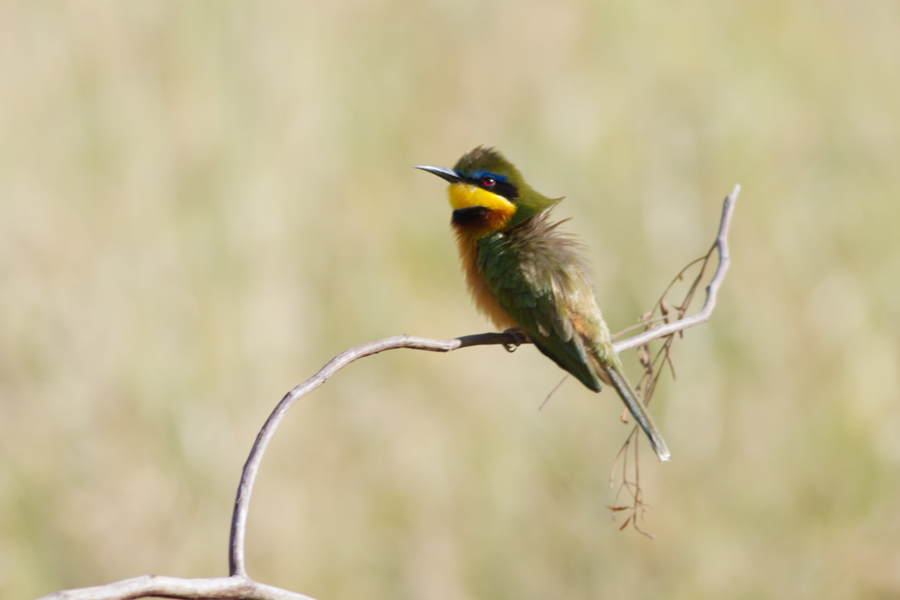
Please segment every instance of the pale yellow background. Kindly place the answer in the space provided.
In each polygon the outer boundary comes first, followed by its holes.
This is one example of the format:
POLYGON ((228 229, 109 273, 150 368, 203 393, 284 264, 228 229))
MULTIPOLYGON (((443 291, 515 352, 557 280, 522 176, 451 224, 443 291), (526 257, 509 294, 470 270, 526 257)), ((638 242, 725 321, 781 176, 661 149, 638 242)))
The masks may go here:
MULTIPOLYGON (((22 598, 149 573, 188 576, 225 575, 228 522, 240 468, 260 424, 280 396, 346 347, 402 332, 440 338, 489 330, 471 306, 458 270, 443 182, 410 166, 423 163, 448 166, 477 143, 499 146, 545 194, 569 197, 557 212, 587 244, 601 304, 614 331, 634 323, 681 265, 706 251, 717 224, 722 198, 737 181, 744 185, 731 235, 734 264, 712 323, 689 332, 675 350, 678 383, 665 382, 652 409, 675 456, 670 465, 643 462, 651 542, 611 521, 606 477, 624 435, 619 399, 567 382, 541 413, 536 409, 562 373, 533 349, 478 348, 445 355, 399 351, 355 364, 291 412, 264 462, 249 521, 248 568, 260 580, 325 599, 888 598, 900 596, 900 241, 900 4, 894 1, 589 2, 375 1, 332 2, 1 2, 0 7, 0 598, 22 598)), ((623 356, 634 375, 635 354, 623 356)))

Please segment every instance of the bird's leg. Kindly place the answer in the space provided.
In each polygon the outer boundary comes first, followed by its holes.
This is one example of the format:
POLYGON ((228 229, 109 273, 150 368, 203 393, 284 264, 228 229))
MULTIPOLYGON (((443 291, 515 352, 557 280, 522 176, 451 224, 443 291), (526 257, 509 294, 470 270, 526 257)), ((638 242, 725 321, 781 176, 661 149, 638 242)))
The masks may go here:
POLYGON ((527 343, 529 339, 526 333, 520 328, 511 328, 504 331, 503 333, 512 337, 514 342, 504 344, 504 346, 508 352, 513 352, 521 345, 527 343))

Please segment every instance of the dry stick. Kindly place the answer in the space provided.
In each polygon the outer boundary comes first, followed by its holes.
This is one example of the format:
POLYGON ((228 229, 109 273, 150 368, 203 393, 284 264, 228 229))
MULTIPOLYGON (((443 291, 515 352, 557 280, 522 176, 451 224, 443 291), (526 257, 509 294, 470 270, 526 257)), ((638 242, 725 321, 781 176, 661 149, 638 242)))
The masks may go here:
MULTIPOLYGON (((371 342, 345 351, 330 361, 315 375, 290 391, 278 404, 261 429, 245 464, 235 502, 229 547, 230 578, 190 579, 150 576, 143 576, 102 586, 57 592, 40 600, 124 600, 151 596, 188 599, 226 598, 240 600, 312 600, 306 596, 255 582, 247 577, 244 549, 249 501, 264 451, 285 414, 295 402, 322 385, 335 373, 356 360, 385 351, 402 348, 440 352, 448 352, 462 348, 481 345, 517 345, 528 342, 520 334, 507 332, 478 334, 445 340, 438 340, 402 335, 371 342)), ((725 200, 718 235, 714 245, 718 249, 719 265, 707 289, 707 297, 703 308, 695 315, 662 325, 628 339, 613 343, 615 351, 620 352, 705 322, 709 319, 715 306, 718 292, 730 262, 727 240, 734 204, 741 187, 737 185, 725 200)))
POLYGON ((716 271, 707 288, 707 297, 702 309, 694 315, 666 324, 658 326, 643 333, 614 344, 616 351, 620 352, 703 323, 709 320, 715 307, 718 292, 730 264, 730 255, 727 238, 732 217, 734 204, 740 191, 740 185, 736 185, 731 193, 725 198, 719 231, 714 246, 717 250, 719 255, 719 263, 716 271))
POLYGON ((151 575, 144 575, 101 586, 89 587, 60 591, 41 598, 40 600, 123 600, 152 597, 189 599, 278 600, 315 600, 308 596, 263 584, 242 576, 196 579, 188 579, 151 575))
MULTIPOLYGON (((697 318, 711 312, 715 304, 715 295, 730 261, 727 240, 733 204, 740 189, 737 185, 725 202, 719 233, 716 240, 705 255, 691 262, 681 270, 667 287, 651 311, 641 317, 641 322, 620 332, 616 336, 632 329, 662 320, 669 325, 672 314, 676 314, 682 320, 699 287, 714 252, 718 252, 720 265, 707 288, 707 299, 697 318), (700 272, 690 285, 688 293, 680 305, 670 308, 665 299, 668 293, 690 268, 701 263, 700 272), (654 319, 649 318, 658 309, 663 315, 654 319)), ((614 487, 615 475, 619 462, 623 460, 623 479, 616 494, 614 505, 607 506, 615 513, 621 510, 630 510, 632 514, 625 521, 623 528, 632 522, 637 531, 649 537, 655 537, 638 527, 637 512, 644 509, 639 481, 638 440, 639 429, 636 425, 616 456, 609 479, 610 488, 614 487), (633 440, 635 459, 634 463, 635 481, 629 481, 627 475, 628 466, 627 456, 633 440), (618 505, 619 497, 624 488, 633 497, 632 507, 618 505)), ((646 384, 643 395, 645 404, 649 404, 662 371, 653 372, 660 360, 659 369, 670 368, 674 380, 676 376, 670 353, 675 331, 663 336, 664 344, 651 360, 649 352, 649 340, 639 345, 639 358, 646 371, 637 387, 640 391, 646 384)), ((681 337, 684 333, 683 329, 677 332, 681 337)), ((626 423, 627 411, 622 417, 626 423)), ((653 332, 665 331, 662 327, 653 332)))
POLYGON ((518 345, 524 341, 520 336, 510 332, 478 334, 445 340, 438 340, 402 335, 375 341, 346 350, 330 361, 315 375, 296 387, 285 395, 268 418, 259 433, 244 467, 235 502, 231 531, 229 562, 230 575, 246 575, 244 548, 247 515, 253 486, 264 452, 276 429, 286 413, 296 401, 322 385, 334 374, 349 364, 359 359, 388 350, 404 348, 440 352, 446 352, 470 346, 507 344, 518 345))
MULTIPOLYGON (((403 348, 442 352, 448 352, 467 346, 518 343, 511 333, 496 334, 481 334, 446 340, 436 340, 401 335, 361 345, 343 352, 328 363, 314 376, 296 387, 283 398, 268 419, 259 434, 244 468, 236 499, 231 532, 230 555, 230 574, 235 575, 246 575, 244 548, 247 515, 253 484, 266 447, 287 410, 299 399, 325 383, 329 377, 350 363, 361 358, 388 350, 403 348)), ((709 320, 716 303, 717 293, 730 263, 727 239, 734 203, 740 189, 737 184, 731 194, 725 199, 720 227, 714 246, 718 248, 720 261, 716 272, 707 289, 707 298, 703 308, 695 315, 662 325, 628 339, 614 343, 616 352, 635 347, 709 320)))

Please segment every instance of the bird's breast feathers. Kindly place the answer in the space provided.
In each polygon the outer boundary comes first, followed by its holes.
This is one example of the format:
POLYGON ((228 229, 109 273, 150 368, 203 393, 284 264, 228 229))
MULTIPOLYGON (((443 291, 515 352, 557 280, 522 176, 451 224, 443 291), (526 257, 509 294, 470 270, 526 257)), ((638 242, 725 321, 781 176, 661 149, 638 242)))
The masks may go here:
POLYGON ((461 228, 456 228, 457 241, 463 270, 465 275, 467 285, 477 309, 491 320, 501 330, 517 327, 518 325, 500 305, 490 290, 478 266, 478 260, 477 237, 465 229, 461 228))

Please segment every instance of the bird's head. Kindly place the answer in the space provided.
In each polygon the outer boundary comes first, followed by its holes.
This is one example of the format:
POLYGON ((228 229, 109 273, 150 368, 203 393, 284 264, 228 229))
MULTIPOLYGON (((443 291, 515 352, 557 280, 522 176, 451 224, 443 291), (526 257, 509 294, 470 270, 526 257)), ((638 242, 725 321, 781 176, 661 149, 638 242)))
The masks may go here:
POLYGON ((453 223, 457 228, 485 234, 511 229, 559 202, 560 198, 552 199, 538 193, 527 184, 518 169, 499 152, 494 149, 479 146, 459 159, 453 169, 423 165, 414 167, 439 176, 449 182, 448 195, 453 211, 453 223))

